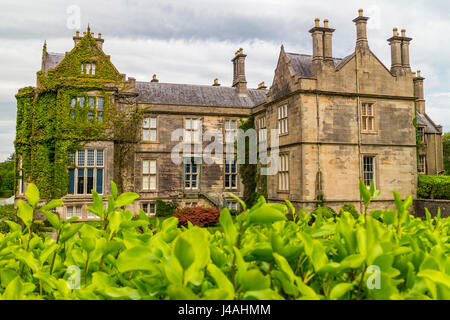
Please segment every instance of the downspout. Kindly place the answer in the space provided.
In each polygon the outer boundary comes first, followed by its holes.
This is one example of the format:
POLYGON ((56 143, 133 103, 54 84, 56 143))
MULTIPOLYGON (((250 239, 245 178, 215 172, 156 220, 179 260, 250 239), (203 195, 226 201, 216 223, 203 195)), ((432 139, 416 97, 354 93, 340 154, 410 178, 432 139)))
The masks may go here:
POLYGON ((320 126, 320 122, 319 101, 319 97, 317 92, 316 94, 316 111, 317 131, 317 137, 318 157, 318 170, 317 174, 318 188, 317 192, 318 191, 316 200, 322 201, 323 199, 322 189, 321 172, 321 155, 320 134, 320 129, 319 131, 320 126))
POLYGON ((434 141, 435 157, 435 165, 436 177, 439 173, 438 166, 438 158, 437 143, 437 139, 436 141, 437 134, 434 134, 434 141))
MULTIPOLYGON (((357 111, 357 115, 358 135, 358 157, 359 175, 359 179, 360 181, 362 178, 362 173, 361 152, 361 127, 360 106, 360 85, 358 76, 359 72, 358 67, 358 47, 356 47, 355 52, 355 67, 356 91, 357 103, 356 107, 357 111)), ((360 212, 362 212, 363 208, 363 203, 360 199, 360 212)))

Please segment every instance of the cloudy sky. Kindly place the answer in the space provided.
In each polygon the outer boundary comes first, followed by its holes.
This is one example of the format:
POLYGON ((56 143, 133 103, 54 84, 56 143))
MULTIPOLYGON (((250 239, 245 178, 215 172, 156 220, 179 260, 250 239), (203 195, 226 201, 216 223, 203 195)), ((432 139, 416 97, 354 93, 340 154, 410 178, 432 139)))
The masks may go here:
POLYGON ((73 46, 72 37, 78 27, 84 32, 89 22, 92 32, 100 32, 105 40, 104 49, 120 72, 142 81, 150 80, 155 72, 161 82, 209 84, 217 77, 222 85, 229 86, 232 79, 232 65, 230 61, 237 49, 242 47, 248 56, 246 62, 247 81, 250 87, 256 87, 261 80, 270 86, 281 43, 290 52, 311 54, 311 38, 308 30, 314 25, 314 18, 329 19, 331 27, 336 29, 333 40, 334 55, 342 58, 353 51, 355 43, 355 29, 352 19, 356 17, 358 8, 365 8, 365 15, 371 17, 368 33, 370 47, 386 65, 390 68, 390 50, 386 40, 391 36, 393 27, 408 29, 406 34, 414 39, 411 46, 411 63, 413 70, 420 69, 426 80, 425 85, 427 104, 427 113, 448 132, 450 128, 450 44, 448 31, 450 27, 450 6, 448 0, 423 1, 419 0, 336 1, 330 0, 315 1, 295 0, 121 0, 72 1, 56 0, 26 1, 22 0, 0 0, 0 161, 4 160, 13 150, 15 131, 16 104, 14 96, 19 88, 35 84, 35 74, 40 69, 42 46, 45 39, 50 52, 69 52, 73 46))

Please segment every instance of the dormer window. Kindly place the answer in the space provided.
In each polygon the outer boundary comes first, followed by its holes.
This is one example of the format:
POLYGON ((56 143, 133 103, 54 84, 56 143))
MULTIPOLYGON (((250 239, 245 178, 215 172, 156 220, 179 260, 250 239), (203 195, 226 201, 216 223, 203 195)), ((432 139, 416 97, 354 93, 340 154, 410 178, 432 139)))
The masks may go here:
POLYGON ((96 66, 95 63, 82 63, 81 66, 81 73, 84 74, 91 75, 95 75, 96 66))

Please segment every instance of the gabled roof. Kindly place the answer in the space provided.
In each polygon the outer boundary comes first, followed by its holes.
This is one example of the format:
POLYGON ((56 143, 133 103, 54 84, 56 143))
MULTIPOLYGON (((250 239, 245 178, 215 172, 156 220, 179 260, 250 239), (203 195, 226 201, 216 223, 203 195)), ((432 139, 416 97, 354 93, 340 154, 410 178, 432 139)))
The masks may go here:
POLYGON ((137 102, 140 103, 157 104, 178 105, 212 106, 223 107, 232 107, 251 108, 259 105, 265 102, 268 90, 262 89, 247 89, 247 95, 242 95, 238 94, 236 88, 228 87, 182 84, 151 82, 144 82, 136 81, 136 92, 138 93, 137 102))
POLYGON ((43 71, 46 72, 50 69, 53 69, 64 59, 65 55, 64 53, 49 53, 51 52, 47 53, 44 62, 43 71))
MULTIPOLYGON (((298 76, 303 77, 312 77, 311 69, 312 61, 313 56, 304 54, 290 53, 286 52, 286 55, 290 61, 292 67, 298 76)), ((338 58, 333 58, 334 63, 336 68, 340 65, 343 60, 344 59, 338 58)))
POLYGON ((426 126, 426 133, 436 134, 440 134, 440 133, 433 121, 430 119, 428 115, 417 112, 416 114, 417 116, 417 121, 418 125, 426 126))

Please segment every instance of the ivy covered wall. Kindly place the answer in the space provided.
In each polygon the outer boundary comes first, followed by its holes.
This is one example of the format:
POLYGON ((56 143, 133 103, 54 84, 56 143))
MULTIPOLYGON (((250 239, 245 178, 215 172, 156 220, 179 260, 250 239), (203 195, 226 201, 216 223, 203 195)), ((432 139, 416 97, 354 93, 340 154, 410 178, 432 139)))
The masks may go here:
MULTIPOLYGON (((88 29, 87 33, 73 49, 68 53, 55 69, 42 70, 37 73, 37 87, 27 87, 19 90, 16 96, 17 102, 17 118, 15 148, 16 152, 16 179, 20 178, 19 158, 21 158, 23 174, 26 182, 33 182, 38 186, 43 198, 60 198, 67 194, 68 186, 68 169, 71 165, 69 153, 82 148, 85 143, 92 141, 115 141, 120 139, 115 133, 114 127, 124 118, 124 114, 118 111, 114 104, 115 94, 126 87, 125 75, 120 74, 100 48, 88 29), (97 109, 89 109, 88 96, 93 96, 103 98, 102 119, 97 118, 97 109), (85 63, 96 64, 95 74, 82 74, 81 65, 85 63), (83 96, 86 102, 83 106, 78 103, 73 105, 72 100, 83 96), (88 117, 89 111, 94 112, 95 116, 90 122, 88 117)), ((47 53, 44 45, 43 60, 47 53)), ((121 126, 126 128, 127 124, 122 121, 121 126)), ((133 108, 123 111, 129 113, 133 108)), ((128 126, 137 126, 134 122, 128 126)), ((133 116, 134 121, 140 121, 133 116)))

